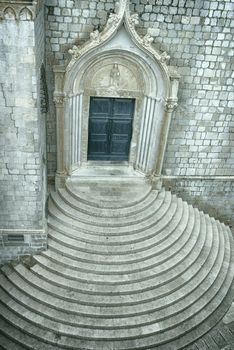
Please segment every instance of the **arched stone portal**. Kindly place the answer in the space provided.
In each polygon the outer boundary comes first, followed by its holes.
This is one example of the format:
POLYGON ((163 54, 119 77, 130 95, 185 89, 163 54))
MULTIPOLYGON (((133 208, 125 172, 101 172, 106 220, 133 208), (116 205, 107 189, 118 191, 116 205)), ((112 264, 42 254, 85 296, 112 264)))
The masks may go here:
POLYGON ((102 34, 97 31, 91 33, 90 41, 82 47, 74 47, 69 51, 72 56, 70 63, 65 67, 58 66, 54 67, 55 75, 55 88, 54 99, 56 104, 57 120, 57 149, 58 153, 57 162, 57 182, 67 176, 74 176, 82 165, 87 164, 89 114, 91 97, 122 98, 130 98, 135 100, 132 134, 129 152, 128 165, 148 176, 152 175, 160 177, 169 126, 172 112, 177 102, 177 94, 179 77, 174 68, 167 66, 168 57, 166 53, 160 54, 151 46, 152 39, 148 33, 143 38, 139 37, 135 30, 137 19, 136 15, 130 15, 128 8, 128 1, 123 0, 116 15, 112 13, 102 34))

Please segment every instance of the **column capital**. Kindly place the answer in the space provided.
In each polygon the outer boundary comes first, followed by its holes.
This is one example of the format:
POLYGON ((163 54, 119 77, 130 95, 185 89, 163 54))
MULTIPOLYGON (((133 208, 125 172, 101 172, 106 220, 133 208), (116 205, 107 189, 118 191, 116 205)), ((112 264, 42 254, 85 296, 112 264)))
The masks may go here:
POLYGON ((168 99, 165 103, 165 107, 164 107, 166 112, 173 112, 174 108, 175 110, 177 106, 178 106, 177 101, 177 99, 168 99))
POLYGON ((63 95, 54 95, 53 100, 56 106, 59 107, 63 107, 65 100, 65 96, 63 95))

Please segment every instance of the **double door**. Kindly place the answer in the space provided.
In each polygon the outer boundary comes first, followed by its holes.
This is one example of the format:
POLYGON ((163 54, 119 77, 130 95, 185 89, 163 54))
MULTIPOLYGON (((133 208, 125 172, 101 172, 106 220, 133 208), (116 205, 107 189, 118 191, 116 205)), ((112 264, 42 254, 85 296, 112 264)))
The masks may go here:
POLYGON ((88 148, 88 160, 128 161, 130 145, 132 134, 132 125, 134 109, 134 99, 110 98, 91 97, 90 104, 89 129, 88 148))

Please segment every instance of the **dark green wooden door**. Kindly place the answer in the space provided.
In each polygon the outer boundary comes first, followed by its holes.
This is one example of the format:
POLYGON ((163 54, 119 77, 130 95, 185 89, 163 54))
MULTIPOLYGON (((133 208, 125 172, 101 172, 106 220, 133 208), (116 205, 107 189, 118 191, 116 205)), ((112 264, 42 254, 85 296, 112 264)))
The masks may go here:
POLYGON ((88 160, 99 160, 122 161, 128 160, 130 144, 132 133, 132 124, 134 108, 134 99, 108 98, 91 97, 90 106, 89 131, 88 154, 88 160))

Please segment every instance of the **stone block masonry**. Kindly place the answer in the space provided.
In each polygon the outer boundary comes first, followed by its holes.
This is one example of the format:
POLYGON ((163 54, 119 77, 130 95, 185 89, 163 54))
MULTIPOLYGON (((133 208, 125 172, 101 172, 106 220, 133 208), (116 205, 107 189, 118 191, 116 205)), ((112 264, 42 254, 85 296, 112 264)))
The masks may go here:
MULTIPOLYGON (((9 229, 10 235, 17 235, 20 230, 28 233, 38 231, 45 231, 45 212, 44 207, 46 193, 45 188, 46 179, 44 175, 43 159, 45 155, 45 120, 43 121, 40 110, 40 98, 38 80, 41 63, 44 57, 44 11, 43 7, 34 12, 32 7, 27 8, 12 1, 10 7, 6 2, 1 3, 2 18, 0 22, 0 107, 1 111, 0 120, 0 155, 1 159, 0 170, 0 231, 4 236, 9 229)), ((26 253, 26 248, 16 248, 12 242, 7 251, 11 258, 19 254, 19 249, 26 253)), ((6 246, 1 245, 1 253, 5 256, 4 250, 6 246)), ((33 251, 32 243, 29 250, 33 251)), ((35 240, 32 235, 31 240, 35 240)))
POLYGON ((50 102, 50 112, 48 116, 47 125, 48 173, 49 179, 54 177, 56 169, 56 129, 55 110, 52 102, 52 98, 54 87, 52 68, 53 65, 63 63, 69 58, 68 50, 73 44, 82 43, 89 39, 90 32, 99 27, 102 31, 106 23, 109 11, 115 8, 115 0, 100 1, 96 0, 92 1, 80 0, 46 0, 46 56, 47 62, 46 71, 48 80, 50 83, 49 87, 50 102))
MULTIPOLYGON (((173 116, 168 139, 168 144, 164 161, 163 174, 175 185, 173 178, 177 176, 181 177, 178 194, 184 187, 187 199, 189 193, 193 194, 197 191, 187 191, 183 178, 190 182, 189 189, 194 182, 193 176, 203 177, 202 187, 202 197, 209 199, 216 180, 216 187, 222 186, 226 189, 234 179, 233 134, 233 79, 231 66, 233 29, 232 24, 232 1, 215 2, 211 1, 159 0, 155 1, 131 0, 131 10, 138 13, 140 20, 137 30, 140 35, 145 35, 148 31, 154 38, 154 46, 162 52, 167 51, 171 58, 169 64, 177 67, 181 77, 179 91, 178 107, 173 116), (213 178, 211 187, 209 177, 213 178)), ((89 39, 90 32, 99 26, 101 30, 105 24, 111 8, 115 6, 113 1, 96 1, 46 0, 46 32, 47 70, 52 78, 52 65, 62 63, 68 58, 67 51, 74 44, 80 44, 89 39)), ((53 176, 56 169, 55 114, 52 106, 48 121, 47 127, 48 133, 48 174, 53 176)), ((228 201, 231 207, 234 199, 225 191, 219 194, 220 202, 228 201)), ((215 210, 218 201, 213 201, 211 207, 215 210)), ((50 79, 52 83, 50 88, 53 92, 53 79, 50 79)))
POLYGON ((20 231, 20 230, 16 231, 12 234, 11 230, 4 230, 4 232, 0 233, 0 265, 12 260, 18 259, 23 256, 28 255, 34 254, 43 250, 47 249, 47 234, 44 233, 44 230, 39 231, 28 231, 28 232, 24 230, 20 231))
POLYGON ((234 189, 234 181, 224 177, 217 178, 191 177, 173 177, 175 178, 165 176, 163 179, 163 185, 167 190, 171 190, 184 200, 203 211, 225 223, 230 226, 234 234, 234 201, 233 197, 234 189))

